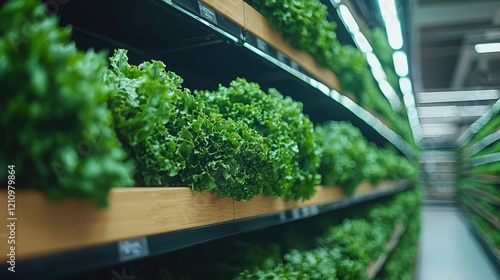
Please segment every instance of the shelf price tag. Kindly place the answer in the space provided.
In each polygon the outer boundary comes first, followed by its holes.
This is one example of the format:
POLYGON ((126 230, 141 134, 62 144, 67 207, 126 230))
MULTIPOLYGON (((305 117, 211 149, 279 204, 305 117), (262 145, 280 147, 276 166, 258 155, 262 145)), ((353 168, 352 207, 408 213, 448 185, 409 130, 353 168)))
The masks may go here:
POLYGON ((259 49, 264 52, 268 53, 269 51, 267 43, 265 43, 265 42, 258 38, 256 38, 257 44, 258 49, 259 49))
POLYGON ((288 63, 287 59, 284 54, 278 51, 277 51, 276 55, 278 60, 282 62, 283 63, 287 64, 288 63))
POLYGON ((198 1, 198 5, 200 13, 201 16, 206 19, 215 24, 218 24, 216 15, 215 11, 203 4, 198 1))
POLYGON ((285 221, 287 220, 286 213, 287 212, 280 212, 279 214, 279 218, 281 222, 285 221))
POLYGON ((301 218, 301 210, 299 208, 295 208, 291 210, 292 215, 292 219, 297 219, 301 218))
POLYGON ((146 237, 121 241, 118 242, 118 252, 120 261, 124 261, 133 259, 149 255, 149 250, 148 243, 146 237))

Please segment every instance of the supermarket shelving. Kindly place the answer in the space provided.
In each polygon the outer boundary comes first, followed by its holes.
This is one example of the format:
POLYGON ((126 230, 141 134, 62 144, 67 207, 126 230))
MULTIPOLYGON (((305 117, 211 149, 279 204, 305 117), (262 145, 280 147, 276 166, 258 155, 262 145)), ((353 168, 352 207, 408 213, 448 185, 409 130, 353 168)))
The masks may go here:
MULTIPOLYGON (((412 150, 406 142, 379 119, 342 94, 336 76, 329 70, 319 66, 309 54, 294 49, 269 25, 262 15, 241 0, 155 0, 95 1, 63 1, 56 9, 62 23, 73 25, 73 37, 79 48, 94 48, 100 50, 119 48, 128 49, 131 63, 139 63, 145 60, 156 59, 164 61, 168 69, 176 72, 185 79, 185 86, 191 89, 215 89, 219 83, 225 84, 237 77, 244 77, 259 84, 264 88, 272 87, 304 104, 304 112, 316 123, 332 120, 347 120, 359 128, 367 139, 381 146, 391 144, 408 157, 414 158, 412 150)), ((374 188, 368 184, 360 184, 353 196, 346 196, 340 187, 317 187, 317 194, 310 200, 297 202, 259 196, 248 202, 239 202, 208 192, 195 192, 187 188, 116 188, 111 191, 108 209, 96 209, 92 203, 70 200, 60 203, 49 202, 41 193, 34 191, 23 191, 16 194, 19 207, 17 215, 23 219, 18 222, 16 253, 22 267, 16 275, 20 279, 50 279, 169 252, 196 244, 240 233, 268 227, 313 216, 397 193, 411 187, 408 181, 384 183, 374 188)), ((396 226, 393 238, 388 244, 395 247, 403 230, 396 226)), ((376 271, 387 256, 381 256, 380 260, 371 269, 376 271)), ((0 268, 5 266, 6 254, 2 254, 0 268)), ((0 199, 6 201, 5 195, 0 193, 0 199)))
POLYGON ((367 270, 367 275, 369 279, 374 279, 378 273, 382 268, 386 262, 389 256, 399 243, 402 237, 405 232, 405 227, 400 224, 396 224, 394 228, 393 235, 392 233, 390 240, 386 244, 384 248, 384 252, 378 257, 376 261, 372 262, 369 266, 367 270))
POLYGON ((500 198, 494 197, 484 191, 476 189, 466 189, 461 191, 463 192, 463 193, 476 198, 490 203, 495 205, 500 206, 500 198))
POLYGON ((493 104, 489 110, 475 122, 468 127, 464 132, 456 141, 456 145, 458 148, 462 148, 466 146, 477 132, 496 115, 500 112, 500 100, 499 100, 493 104))
POLYGON ((461 207, 464 219, 467 225, 481 245, 485 250, 495 265, 496 270, 500 273, 500 250, 494 247, 485 235, 481 230, 476 224, 473 219, 468 209, 462 204, 461 207))
MULTIPOLYGON (((370 184, 364 183, 360 184, 352 196, 346 196, 340 187, 317 187, 318 193, 310 200, 300 202, 260 196, 247 202, 238 202, 228 198, 219 198, 216 194, 208 192, 195 192, 187 188, 117 188, 112 190, 108 209, 96 209, 93 203, 72 200, 57 204, 48 200, 40 193, 35 191, 18 192, 16 199, 20 205, 30 205, 30 207, 20 207, 15 214, 23 220, 18 222, 16 239, 18 244, 16 253, 23 269, 15 274, 22 279, 29 279, 35 276, 39 279, 51 279, 151 256, 162 254, 200 243, 240 233, 269 227, 288 222, 311 217, 330 211, 351 206, 402 191, 412 186, 408 182, 401 181, 393 183, 386 182, 374 188, 370 184), (57 265, 58 269, 50 269, 57 265)), ((5 263, 7 254, 2 254, 1 261, 5 263)), ((1 194, 0 200, 6 200, 5 195, 1 194)), ((6 213, 1 218, 6 220, 6 213)))
POLYGON ((470 203, 465 203, 467 207, 471 209, 486 220, 493 226, 498 230, 500 230, 500 219, 494 215, 490 213, 480 205, 478 203, 472 202, 470 203))
POLYGON ((264 17, 242 0, 225 1, 203 0, 158 0, 140 1, 134 0, 120 1, 100 1, 69 2, 57 9, 63 24, 71 24, 74 28, 74 39, 81 48, 93 48, 102 49, 127 48, 132 63, 139 63, 145 60, 154 59, 165 61, 168 69, 174 71, 185 79, 184 85, 191 89, 214 89, 220 84, 226 85, 236 77, 243 77, 260 84, 264 89, 274 87, 284 94, 304 104, 304 111, 314 123, 321 123, 328 120, 348 120, 360 129, 367 139, 381 146, 390 143, 408 157, 415 157, 412 149, 406 141, 384 124, 384 122, 362 108, 348 97, 339 93, 341 90, 336 77, 330 70, 319 66, 309 54, 292 48, 278 32, 274 31, 264 17), (109 18, 112 13, 113 21, 109 18))
MULTIPOLYGON (((461 178, 472 182, 485 183, 491 185, 500 185, 500 177, 493 174, 476 174, 471 172, 471 168, 486 164, 500 164, 500 153, 492 153, 479 156, 474 156, 479 152, 497 142, 500 138, 500 131, 497 130, 481 139, 477 139, 475 143, 471 143, 476 134, 490 121, 497 117, 500 110, 500 99, 481 117, 475 122, 457 139, 456 144, 462 156, 460 166, 462 170, 461 178)), ((463 201, 462 205, 465 215, 465 219, 471 230, 480 242, 489 256, 496 265, 496 269, 500 272, 500 253, 498 250, 481 230, 472 217, 472 213, 477 214, 490 224, 496 230, 500 231, 500 220, 496 215, 491 213, 480 204, 472 201, 468 202, 463 201)), ((461 190, 461 195, 470 197, 490 204, 496 207, 500 207, 500 198, 492 196, 486 192, 478 189, 469 188, 461 190)))
POLYGON ((487 183, 500 184, 500 176, 482 174, 480 175, 475 174, 475 175, 470 176, 470 180, 487 183))
POLYGON ((500 130, 496 131, 470 146, 465 149, 465 153, 469 156, 473 155, 492 144, 499 140, 500 140, 500 130))

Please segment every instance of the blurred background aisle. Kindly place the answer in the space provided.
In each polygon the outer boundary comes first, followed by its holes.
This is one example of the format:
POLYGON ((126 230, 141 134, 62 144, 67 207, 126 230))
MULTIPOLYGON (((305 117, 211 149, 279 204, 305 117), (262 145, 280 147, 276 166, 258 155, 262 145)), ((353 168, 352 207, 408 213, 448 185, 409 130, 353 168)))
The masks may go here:
POLYGON ((495 270, 493 265, 478 241, 468 228, 458 207, 452 203, 424 203, 422 210, 422 229, 420 238, 419 255, 416 271, 416 280, 465 280, 470 279, 493 280, 500 279, 500 274, 495 270))

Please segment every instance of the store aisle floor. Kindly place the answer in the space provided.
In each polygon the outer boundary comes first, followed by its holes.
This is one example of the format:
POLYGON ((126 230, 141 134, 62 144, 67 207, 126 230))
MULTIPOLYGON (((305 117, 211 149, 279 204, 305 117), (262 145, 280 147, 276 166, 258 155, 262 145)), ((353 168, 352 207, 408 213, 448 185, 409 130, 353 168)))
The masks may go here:
POLYGON ((417 263, 416 280, 498 280, 500 277, 494 269, 493 265, 477 240, 467 227, 458 208, 453 205, 424 205, 422 208, 422 228, 419 249, 419 258, 417 263))

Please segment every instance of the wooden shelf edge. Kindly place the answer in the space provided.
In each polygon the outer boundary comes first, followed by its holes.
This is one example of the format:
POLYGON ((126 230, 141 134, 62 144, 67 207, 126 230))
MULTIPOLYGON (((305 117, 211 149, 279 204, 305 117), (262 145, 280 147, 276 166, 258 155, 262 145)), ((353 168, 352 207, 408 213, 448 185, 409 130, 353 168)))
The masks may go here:
POLYGON ((405 227, 401 224, 396 224, 392 235, 390 239, 386 244, 384 253, 379 256, 376 261, 372 262, 367 269, 367 275, 369 279, 373 279, 378 273, 385 263, 387 259, 390 254, 398 245, 405 230, 405 227))
MULTIPOLYGON (((97 209, 94 203, 68 199, 60 204, 48 200, 43 193, 34 190, 18 191, 16 195, 16 215, 17 219, 16 232, 16 252, 20 259, 91 246, 166 232, 173 231, 234 220, 233 200, 228 198, 221 199, 217 194, 209 192, 195 192, 188 188, 114 188, 109 195, 109 207, 105 209, 97 209)), ((0 216, 6 222, 7 216, 6 211, 1 211, 0 216)), ((6 194, 0 194, 0 200, 7 201, 6 194)), ((1 261, 5 258, 3 252, 3 246, 1 261)))
POLYGON ((493 226, 497 229, 500 230, 500 219, 499 219, 490 213, 480 205, 476 203, 467 203, 466 201, 466 205, 474 211, 485 219, 493 226))
POLYGON ((324 67, 318 65, 313 57, 309 53, 295 49, 287 42, 285 40, 281 34, 272 28, 266 19, 255 9, 246 3, 244 3, 245 22, 244 29, 270 45, 287 56, 311 74, 311 76, 326 84, 330 88, 339 91, 341 90, 338 79, 332 71, 324 67))
MULTIPOLYGON (((282 198, 274 198, 259 196, 248 202, 237 202, 230 198, 220 198, 215 192, 196 192, 188 188, 116 188, 111 190, 109 197, 109 207, 105 209, 97 209, 94 203, 73 200, 69 199, 61 203, 55 203, 47 199, 43 193, 33 190, 17 191, 16 196, 16 252, 20 260, 110 243, 125 240, 205 226, 299 208, 341 201, 347 198, 340 187, 324 187, 318 186, 316 195, 308 201, 287 201, 282 198)), ((396 190, 396 184, 385 182, 375 189, 368 183, 360 184, 354 196, 366 196, 386 190, 396 190)), ((6 247, 2 247, 0 261, 6 260, 6 247)), ((7 221, 7 211, 0 211, 0 219, 7 221)), ((2 201, 8 200, 5 192, 0 197, 2 201)), ((0 233, 7 235, 7 226, 0 233)))

